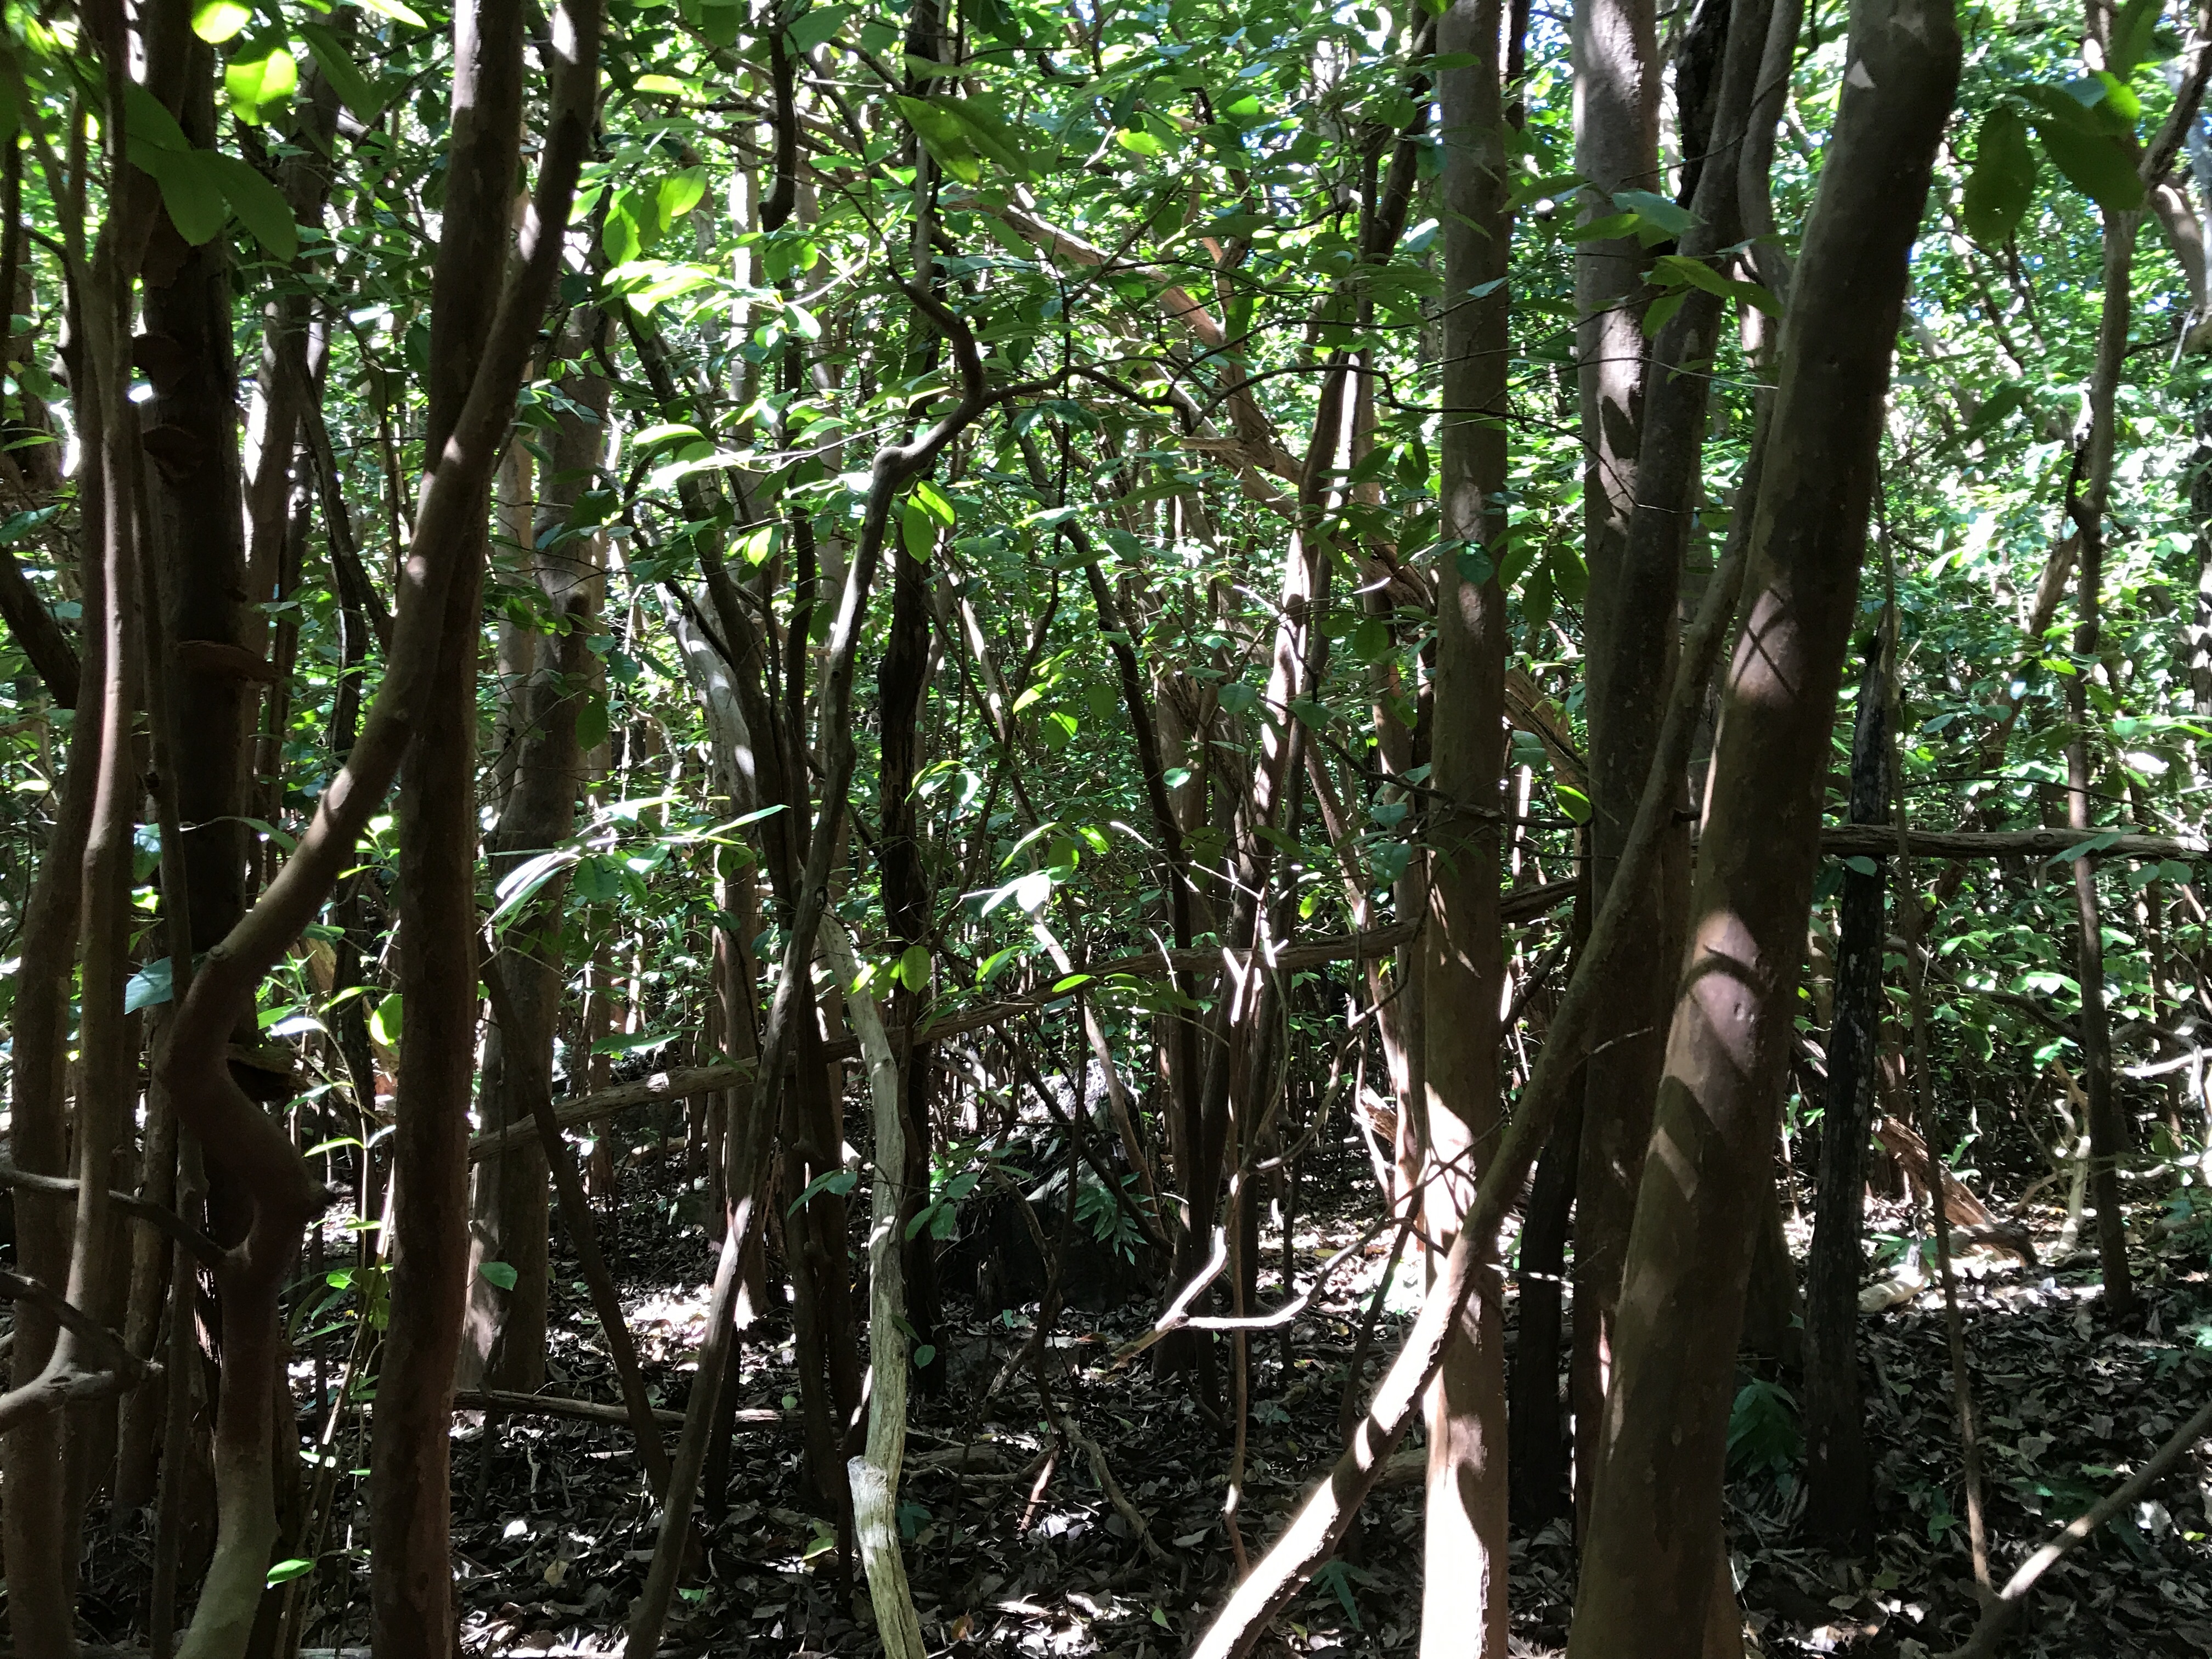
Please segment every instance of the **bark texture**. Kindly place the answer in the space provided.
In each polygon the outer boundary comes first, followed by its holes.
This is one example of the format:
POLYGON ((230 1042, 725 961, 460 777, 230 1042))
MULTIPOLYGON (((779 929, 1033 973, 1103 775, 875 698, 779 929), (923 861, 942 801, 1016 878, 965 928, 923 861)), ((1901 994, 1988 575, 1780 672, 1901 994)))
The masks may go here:
POLYGON ((1622 1291, 1618 1374, 1609 1396, 1570 1651, 1575 1659, 1690 1659, 1705 1650, 1720 1559, 1720 1505, 1736 1348, 1761 1182, 1771 1182, 1775 1112, 1789 1052, 1838 688, 1855 610, 1893 350, 1936 145, 1952 106, 1960 52, 1949 5, 1933 0, 1863 0, 1853 7, 1845 86, 1782 338, 1781 374, 1746 579, 1745 622, 1726 684, 1692 902, 1692 930, 1622 1291))
MULTIPOLYGON (((451 1582, 448 1424, 468 1267, 466 1122, 476 1067, 478 974, 474 882, 477 845, 475 684, 489 483, 489 471, 465 503, 449 586, 442 597, 421 720, 401 769, 398 801, 401 1031, 392 1160, 391 1316, 372 1440, 372 1631, 376 1649, 438 1659, 453 1651, 455 1627, 451 1582)), ((425 454, 437 458, 457 427, 489 334, 498 290, 485 276, 507 264, 522 115, 524 13, 519 0, 466 0, 454 9, 453 74, 443 234, 434 276, 425 454)))
MULTIPOLYGON (((1816 1536, 1845 1549, 1871 1538, 1871 1490, 1860 1403, 1856 1340, 1865 1180, 1881 1013, 1886 860, 1875 860, 1873 871, 1845 870, 1835 963, 1834 1012, 1828 1036, 1814 1229, 1808 1267, 1804 1407, 1808 1526, 1816 1536)), ((1880 650, 1871 651, 1859 694, 1852 751, 1849 811, 1854 823, 1881 823, 1889 814, 1887 746, 1880 650)))
MULTIPOLYGON (((1507 266, 1510 230, 1502 128, 1498 0, 1458 0, 1439 21, 1438 52, 1474 55, 1471 66, 1441 71, 1446 294, 1441 465, 1443 532, 1448 550, 1439 567, 1428 927, 1424 950, 1425 1121, 1431 1162, 1423 1204, 1431 1238, 1449 1246, 1495 1145, 1499 1111, 1497 1054, 1504 963, 1498 908, 1506 613, 1493 562, 1503 556, 1503 519, 1496 496, 1506 482, 1507 266)), ((1505 1404, 1501 1288, 1489 1249, 1425 1402, 1429 1452, 1424 1565, 1423 1654, 1503 1659, 1507 1626, 1505 1404)))

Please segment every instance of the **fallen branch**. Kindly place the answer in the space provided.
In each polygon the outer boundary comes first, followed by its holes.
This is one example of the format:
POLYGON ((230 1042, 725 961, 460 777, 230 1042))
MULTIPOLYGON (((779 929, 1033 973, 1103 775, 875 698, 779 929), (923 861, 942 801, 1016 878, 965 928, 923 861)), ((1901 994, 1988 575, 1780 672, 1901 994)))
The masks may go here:
POLYGON ((2036 1583, 2066 1554, 2136 1502, 2173 1468, 2197 1441, 2212 1433, 2212 1401, 2208 1401, 2128 1479, 2043 1545, 2020 1566, 1984 1609, 1967 1641, 1944 1659, 1994 1659, 2002 1637, 2021 1613, 2036 1583))

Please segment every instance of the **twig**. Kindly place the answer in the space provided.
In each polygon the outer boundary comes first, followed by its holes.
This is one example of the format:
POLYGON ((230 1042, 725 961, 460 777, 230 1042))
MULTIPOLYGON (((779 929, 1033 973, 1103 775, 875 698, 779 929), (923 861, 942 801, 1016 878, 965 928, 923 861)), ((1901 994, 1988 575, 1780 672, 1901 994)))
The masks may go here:
POLYGON ((2064 1556, 2140 1498, 2173 1468, 2197 1441, 2212 1433, 2212 1401, 2208 1401, 2128 1479, 2045 1543, 2010 1577, 1999 1593, 1986 1604, 1969 1639, 1944 1659, 1994 1659, 2001 1638, 2019 1615, 2036 1583, 2064 1556))

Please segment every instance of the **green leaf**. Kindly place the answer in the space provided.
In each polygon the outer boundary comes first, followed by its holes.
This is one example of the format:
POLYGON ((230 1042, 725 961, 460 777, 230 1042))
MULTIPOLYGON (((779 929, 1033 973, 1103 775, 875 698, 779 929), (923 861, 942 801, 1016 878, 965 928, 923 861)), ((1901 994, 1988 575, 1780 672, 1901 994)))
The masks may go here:
POLYGON ((1655 337, 1689 297, 1686 289, 1678 289, 1653 301, 1647 308, 1642 325, 1642 331, 1646 337, 1655 337))
POLYGON ((930 155, 952 176, 963 183, 972 185, 981 180, 981 163, 964 124, 931 101, 896 94, 892 100, 914 129, 930 155))
POLYGON ((2130 211, 2142 205, 2146 196, 2136 161, 2126 145, 2112 136, 2082 131, 2057 120, 2039 120, 2035 124, 2036 132, 2052 163, 2079 189, 2107 211, 2130 211))
POLYGON ((918 562, 927 562, 933 551, 936 527, 930 514, 915 498, 909 496, 903 507, 901 523, 902 543, 908 555, 918 562))
POLYGON ((1355 628, 1351 637, 1351 649, 1355 659, 1363 663, 1371 664, 1382 660, 1391 653, 1393 643, 1388 626, 1380 617, 1369 617, 1362 620, 1355 628))
POLYGON ((941 94, 932 99, 932 105, 956 119, 964 130, 972 147, 1018 178, 1028 179, 1032 170, 1030 160, 1021 137, 1005 115, 995 97, 983 91, 963 98, 941 94))
POLYGON ((857 1172, 840 1169, 832 1170, 817 1177, 807 1185, 788 1207, 787 1216, 794 1214, 814 1197, 825 1191, 839 1197, 850 1194, 858 1183, 857 1172))
POLYGON ((2047 860, 2045 863, 2071 862, 2088 854, 2103 850, 2118 841, 2124 831, 2114 830, 2094 834, 2047 860))
POLYGON ((491 1261, 481 1263, 478 1270, 480 1277, 503 1291, 513 1291, 519 1279, 518 1271, 513 1264, 502 1261, 491 1261))
POLYGON ((2113 22, 2106 58, 2111 72, 2124 80, 2148 59, 2154 49, 2154 35, 2162 13, 2164 0, 2128 0, 2113 22))
POLYGON ((267 252, 280 260, 290 261, 298 252, 297 227, 291 207, 279 189, 242 158, 218 152, 208 152, 208 161, 216 171, 222 192, 240 219, 267 252))
POLYGON ((662 181, 657 192, 657 205, 661 223, 665 227, 691 211, 703 198, 707 185, 706 169, 702 166, 689 167, 662 181))
POLYGON ((1863 855, 1847 856, 1843 861, 1846 868, 1862 876, 1871 877, 1879 874, 1879 867, 1873 858, 1863 855))
POLYGON ((268 1570, 265 1580, 265 1588, 272 1589, 313 1571, 313 1563, 307 1559, 293 1558, 274 1563, 268 1570))
POLYGON ((428 27, 426 20, 402 0, 359 0, 367 9, 392 20, 418 27, 428 27))
POLYGON ((320 25, 303 22, 297 30, 323 76, 347 108, 364 123, 374 122, 382 112, 383 103, 373 82, 356 64, 337 33, 320 25))
MULTIPOLYGON (((1617 211, 1632 213, 1650 233, 1656 233, 1656 240, 1678 239, 1697 222, 1696 216, 1669 198, 1653 191, 1627 189, 1613 194, 1612 202, 1617 211)), ((1645 230, 1639 229, 1639 236, 1646 235, 1645 230)))
POLYGON ((1165 146, 1160 139, 1148 131, 1121 130, 1115 133, 1115 143, 1128 152, 1143 156, 1154 157, 1163 154, 1165 146))
POLYGON ((2009 104, 2000 103, 1984 117, 1978 132, 1974 163, 1963 192, 1963 215, 1967 233, 1977 241, 1994 248, 2011 239, 2032 200, 2038 169, 2023 120, 2009 104))
POLYGON ((937 1350, 933 1345, 925 1343, 919 1346, 913 1351, 912 1362, 916 1369, 924 1368, 933 1363, 937 1354, 937 1350))
POLYGON ((586 697, 578 708, 576 718, 576 739, 580 750, 587 753, 599 748, 607 741, 611 729, 611 713, 607 698, 604 692, 594 692, 586 697))
POLYGON ((212 152, 167 149, 137 144, 131 159, 157 181, 164 206, 179 234, 192 246, 204 246, 220 233, 229 212, 221 175, 212 152))
POLYGON ((298 86, 297 64, 289 52, 279 46, 258 59, 234 59, 224 68, 224 88, 236 114, 250 124, 258 124, 264 106, 288 100, 298 86))
POLYGON ((395 990, 382 999, 368 1020, 368 1033, 377 1043, 388 1048, 395 1048, 400 1043, 402 1030, 402 994, 395 990))
POLYGON ((800 54, 810 53, 836 35, 857 9, 850 5, 813 8, 790 24, 787 31, 788 38, 800 54))
POLYGON ((150 962, 131 976, 125 988, 124 1012, 127 1013, 169 1002, 173 995, 172 957, 163 956, 150 962))
POLYGON ((952 504, 925 478, 917 482, 914 489, 914 499, 922 506, 937 523, 949 529, 955 526, 957 514, 952 504))
POLYGON ((926 988, 929 981, 932 966, 931 955, 927 946, 918 943, 908 946, 900 956, 894 970, 894 975, 900 983, 910 990, 918 992, 926 988))
MULTIPOLYGON (((136 82, 125 82, 125 92, 126 136, 134 146, 149 145, 168 151, 189 151, 191 147, 173 114, 145 88, 136 82)), ((133 163, 144 167, 134 153, 133 163)))
POLYGON ((191 23, 192 31, 199 39, 210 44, 222 44, 234 37, 252 20, 252 9, 232 0, 203 0, 194 9, 191 23))

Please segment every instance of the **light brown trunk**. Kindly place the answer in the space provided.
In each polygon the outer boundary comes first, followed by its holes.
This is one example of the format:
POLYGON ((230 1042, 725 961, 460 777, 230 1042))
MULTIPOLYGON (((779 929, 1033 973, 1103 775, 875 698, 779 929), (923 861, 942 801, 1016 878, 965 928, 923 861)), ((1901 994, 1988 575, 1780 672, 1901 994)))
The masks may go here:
MULTIPOLYGON (((392 1157, 391 1312, 372 1436, 372 1635, 377 1650, 440 1659, 454 1650, 450 1546, 449 1446, 451 1402, 468 1271, 466 1122, 476 1067, 478 971, 475 918, 477 672, 491 457, 483 457, 484 479, 464 501, 451 576, 428 643, 434 659, 413 740, 401 768, 398 803, 402 1029, 392 1157)), ((445 232, 434 275, 425 454, 437 457, 454 431, 483 353, 495 295, 486 274, 506 264, 522 112, 524 15, 517 0, 473 0, 456 7, 445 232)))
POLYGON ((1717 1611, 1721 1494, 1739 1334, 1759 1182, 1771 1182, 1775 1113, 1790 1046, 1836 698, 1856 599, 1893 344, 1934 154, 1955 89, 1960 48, 1948 6, 1865 0, 1854 9, 1849 56, 1864 72, 1850 79, 1828 151, 1782 343, 1780 381, 1753 526, 1742 635, 1729 676, 1698 855, 1690 956, 1676 1008, 1621 1298, 1618 1371, 1609 1398, 1569 1653, 1576 1659, 1694 1659, 1734 1617, 1717 1611))
MULTIPOLYGON (((1491 501, 1506 482, 1506 296, 1503 286, 1510 237, 1502 145, 1498 0, 1457 0, 1438 25, 1439 52, 1474 54, 1472 66, 1440 72, 1438 91, 1444 139, 1445 348, 1441 505, 1447 554, 1439 565, 1428 926, 1421 966, 1425 1007, 1425 1116, 1430 1158, 1424 1206, 1431 1237, 1449 1243, 1494 1145, 1499 1111, 1497 1061, 1503 958, 1498 907, 1506 610, 1494 562, 1504 555, 1503 525, 1491 501)), ((1502 1659, 1507 1641, 1506 1439, 1502 1300, 1493 1257, 1489 1251, 1425 1403, 1429 1449, 1421 1641, 1426 1659, 1466 1655, 1502 1659)))

